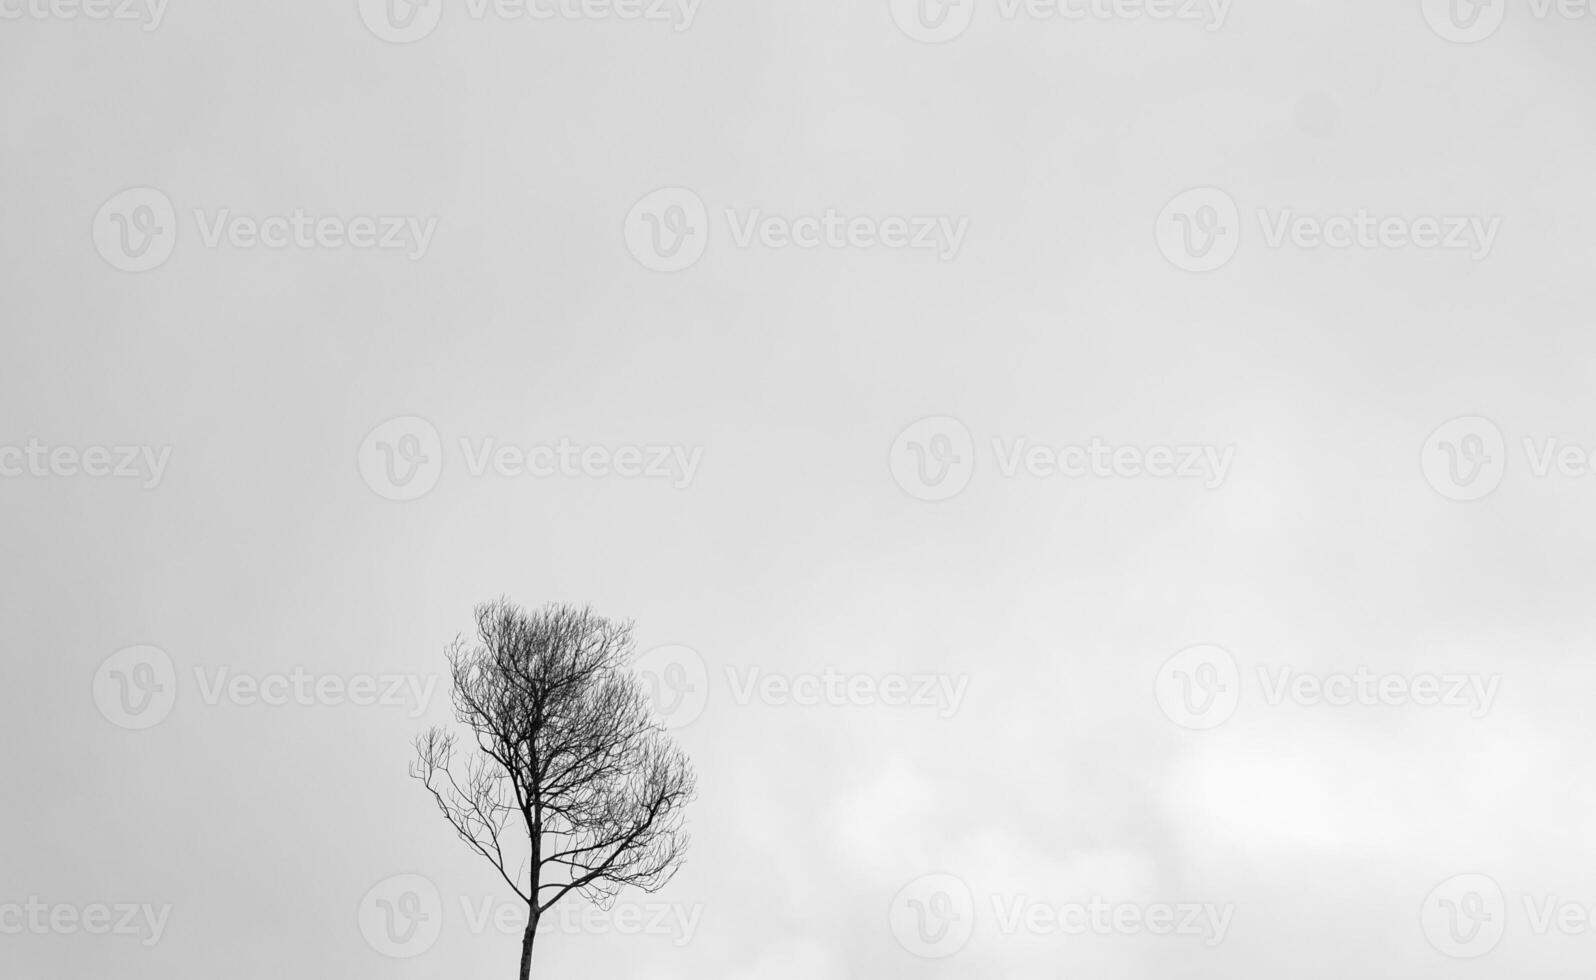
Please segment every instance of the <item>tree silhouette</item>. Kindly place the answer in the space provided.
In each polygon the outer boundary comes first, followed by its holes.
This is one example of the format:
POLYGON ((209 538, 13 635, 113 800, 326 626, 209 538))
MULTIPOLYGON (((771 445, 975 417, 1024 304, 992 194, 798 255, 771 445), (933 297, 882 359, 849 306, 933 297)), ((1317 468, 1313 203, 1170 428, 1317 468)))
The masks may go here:
POLYGON ((529 909, 518 975, 527 980, 539 921, 551 907, 574 891, 604 909, 626 885, 654 892, 673 877, 689 841, 682 829, 682 810, 695 794, 695 776, 687 759, 665 733, 632 670, 632 624, 605 619, 584 606, 550 605, 530 612, 504 599, 476 607, 477 642, 458 639, 449 648, 456 719, 468 729, 475 746, 456 762, 457 736, 435 727, 417 738, 411 774, 425 785, 460 838, 489 862, 529 909))

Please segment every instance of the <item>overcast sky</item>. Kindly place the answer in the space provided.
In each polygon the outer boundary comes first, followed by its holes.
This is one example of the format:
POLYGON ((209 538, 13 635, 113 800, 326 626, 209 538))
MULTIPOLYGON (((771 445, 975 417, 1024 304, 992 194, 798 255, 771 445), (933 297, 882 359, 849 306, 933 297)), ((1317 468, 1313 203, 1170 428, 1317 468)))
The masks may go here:
POLYGON ((700 777, 688 863, 666 890, 544 925, 533 976, 759 980, 1584 976, 1596 945, 1590 697, 1596 509, 1592 238, 1596 19, 1532 3, 1270 0, 1088 7, 847 0, 727 0, 533 10, 337 2, 127 5, 125 21, 37 0, 0 0, 0 620, 0 734, 10 748, 0 839, 0 974, 28 978, 416 978, 511 975, 520 944, 507 887, 454 837, 406 769, 411 737, 450 718, 443 653, 481 600, 574 601, 637 623, 641 670, 700 777))

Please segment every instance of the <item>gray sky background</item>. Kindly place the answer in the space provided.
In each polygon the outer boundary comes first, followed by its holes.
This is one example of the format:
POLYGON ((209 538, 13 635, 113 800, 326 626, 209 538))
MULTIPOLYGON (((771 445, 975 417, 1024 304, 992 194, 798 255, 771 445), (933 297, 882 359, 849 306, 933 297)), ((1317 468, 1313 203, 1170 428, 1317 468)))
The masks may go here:
POLYGON ((408 46, 375 37, 355 3, 172 2, 158 28, 49 16, 0 21, 0 445, 171 447, 159 484, 52 472, 1 478, 0 734, 11 748, 0 832, 0 903, 170 905, 159 943, 122 935, 0 934, 0 974, 30 978, 508 976, 519 936, 472 929, 465 906, 510 898, 405 775, 413 735, 447 719, 442 652, 482 599, 573 600, 637 622, 640 649, 685 644, 702 659, 703 714, 675 732, 700 772, 688 865, 664 892, 623 899, 697 916, 691 937, 574 927, 541 936, 534 976, 726 978, 1578 977, 1596 933, 1535 930, 1525 901, 1596 906, 1590 753, 1596 476, 1535 475, 1522 443, 1596 447, 1592 250, 1596 17, 1537 16, 1527 0, 1477 44, 1444 40, 1415 0, 1236 0, 1223 23, 1009 19, 984 0, 964 35, 940 45, 911 40, 886 1, 703 2, 691 27, 586 19, 507 23, 451 3, 433 34, 408 46), (193 212, 437 218, 428 252, 208 246, 193 212), (915 249, 739 247, 723 212, 968 218, 956 257, 915 249), (1255 212, 1502 219, 1487 256, 1443 249, 1270 247, 1255 212), (1267 704, 1257 669, 1500 677, 1492 708, 1267 704), (992 441, 1048 444, 1233 448, 1223 484, 1143 477, 1006 477, 992 441), (1096 898, 1234 908, 1222 943, 1191 936, 1004 934, 998 908, 1096 898), (702 449, 693 480, 472 475, 460 442, 702 449), (208 703, 196 674, 263 675, 441 677, 428 707, 208 703), (916 705, 737 703, 748 672, 943 677, 968 684, 957 712, 916 705), (1176 724, 1154 696, 1166 660, 1199 643, 1228 649, 1243 681, 1235 716, 1208 731, 1176 724), (684 272, 652 271, 628 247, 628 214, 658 188, 690 188, 706 205, 708 249, 684 272), (145 186, 171 199, 178 231, 170 259, 146 273, 113 268, 91 230, 102 204, 145 186), (106 658, 133 645, 158 646, 174 664, 177 704, 159 726, 129 731, 107 719, 95 691, 106 658), (1192 273, 1160 253, 1169 202, 1190 188, 1221 188, 1238 206, 1240 249, 1221 269, 1192 273), (421 956, 384 957, 361 929, 368 890, 401 873, 425 876, 440 896, 442 933, 421 956), (1505 935, 1484 956, 1450 959, 1423 926, 1437 887, 1461 874, 1486 874, 1502 889, 1505 935), (972 434, 973 476, 952 499, 931 503, 897 480, 899 433, 934 416, 955 418, 972 434), (972 895, 973 932, 953 956, 924 957, 894 936, 902 890, 930 874, 955 875, 972 895), (443 469, 420 500, 392 501, 363 478, 375 427, 415 416, 436 427, 443 469), (1480 416, 1500 430, 1506 475, 1484 500, 1449 500, 1426 441, 1449 419, 1480 416))

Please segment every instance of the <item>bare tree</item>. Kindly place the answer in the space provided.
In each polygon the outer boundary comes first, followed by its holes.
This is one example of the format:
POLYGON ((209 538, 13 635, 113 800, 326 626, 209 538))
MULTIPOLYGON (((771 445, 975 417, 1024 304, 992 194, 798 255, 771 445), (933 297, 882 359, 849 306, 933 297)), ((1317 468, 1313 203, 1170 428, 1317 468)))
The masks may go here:
POLYGON ((455 715, 475 743, 456 760, 457 736, 435 727, 417 739, 412 775, 423 782, 460 838, 493 866, 529 909, 519 969, 520 980, 527 980, 539 920, 556 903, 574 891, 604 909, 626 885, 653 892, 671 880, 689 842, 682 828, 682 810, 695 794, 695 776, 686 757, 666 735, 631 667, 632 624, 609 620, 588 609, 556 604, 529 612, 503 598, 476 608, 477 642, 458 640, 449 648, 455 715))

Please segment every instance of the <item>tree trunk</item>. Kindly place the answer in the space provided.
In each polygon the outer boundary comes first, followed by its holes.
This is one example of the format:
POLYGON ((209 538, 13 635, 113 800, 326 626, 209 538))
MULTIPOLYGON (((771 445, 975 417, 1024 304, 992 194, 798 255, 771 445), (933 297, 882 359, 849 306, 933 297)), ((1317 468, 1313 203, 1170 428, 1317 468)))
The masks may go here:
POLYGON ((535 913, 530 918, 523 939, 523 944, 519 972, 519 980, 529 980, 534 940, 538 922, 538 918, 535 913))

